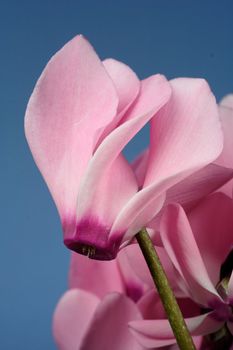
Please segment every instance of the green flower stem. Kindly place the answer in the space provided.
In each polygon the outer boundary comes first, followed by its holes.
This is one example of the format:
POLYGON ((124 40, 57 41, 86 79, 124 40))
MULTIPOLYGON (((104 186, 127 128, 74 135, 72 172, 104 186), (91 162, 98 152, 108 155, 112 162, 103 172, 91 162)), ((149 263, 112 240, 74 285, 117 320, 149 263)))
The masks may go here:
POLYGON ((188 330, 181 312, 167 278, 156 251, 152 242, 146 230, 147 229, 142 229, 136 236, 136 238, 146 261, 155 285, 157 289, 164 307, 166 313, 175 337, 178 345, 181 350, 194 350, 196 349, 191 336, 188 330))

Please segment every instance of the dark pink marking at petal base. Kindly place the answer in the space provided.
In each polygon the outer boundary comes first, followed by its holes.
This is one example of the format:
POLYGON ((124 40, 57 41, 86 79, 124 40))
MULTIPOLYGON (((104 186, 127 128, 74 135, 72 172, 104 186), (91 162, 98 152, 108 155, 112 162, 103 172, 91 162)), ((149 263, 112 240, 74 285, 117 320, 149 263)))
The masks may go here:
MULTIPOLYGON (((68 237, 64 238, 64 244, 70 249, 76 252, 87 256, 92 259, 99 260, 111 260, 115 258, 119 249, 121 241, 121 235, 118 235, 119 239, 112 241, 109 240, 109 235, 111 227, 107 227, 102 224, 96 219, 88 218, 89 219, 84 219, 75 225, 72 236, 69 233, 68 237)), ((71 227, 67 222, 63 224, 64 232, 66 232, 66 228, 71 227)))
POLYGON ((212 317, 216 320, 221 322, 223 321, 227 322, 230 321, 231 323, 232 319, 232 308, 229 303, 225 302, 221 302, 220 300, 215 300, 209 303, 210 308, 214 310, 213 314, 212 312, 212 317))

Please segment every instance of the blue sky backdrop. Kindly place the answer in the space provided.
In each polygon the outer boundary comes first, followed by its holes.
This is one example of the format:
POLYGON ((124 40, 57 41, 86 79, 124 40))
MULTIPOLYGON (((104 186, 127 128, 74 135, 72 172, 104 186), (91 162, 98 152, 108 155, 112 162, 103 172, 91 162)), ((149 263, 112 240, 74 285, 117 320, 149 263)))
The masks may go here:
MULTIPOLYGON (((1 169, 0 173, 1 195, 0 225, 1 229, 0 258, 0 348, 6 350, 28 350, 55 349, 51 333, 51 320, 53 311, 58 299, 66 289, 69 253, 63 246, 60 223, 55 207, 47 189, 33 161, 24 137, 23 121, 26 104, 35 83, 47 61, 66 42, 78 33, 83 33, 91 42, 101 58, 112 57, 123 61, 133 68, 141 78, 159 72, 170 78, 181 76, 203 77, 207 79, 218 99, 233 90, 233 1, 195 0, 191 1, 171 0, 127 0, 109 1, 49 0, 1 0, 0 5, 0 135, 1 169)), ((126 154, 130 159, 147 144, 148 129, 145 129, 133 144, 127 147, 126 154)))

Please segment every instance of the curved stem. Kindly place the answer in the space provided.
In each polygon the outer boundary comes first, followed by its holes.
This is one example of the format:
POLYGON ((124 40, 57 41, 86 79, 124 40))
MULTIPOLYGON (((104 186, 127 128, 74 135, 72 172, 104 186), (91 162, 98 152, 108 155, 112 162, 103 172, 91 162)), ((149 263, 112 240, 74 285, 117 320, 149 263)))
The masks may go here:
POLYGON ((135 236, 138 242, 148 266, 155 285, 157 289, 169 321, 178 345, 181 350, 195 350, 195 346, 193 342, 192 338, 188 330, 181 312, 167 278, 164 270, 159 259, 158 255, 155 250, 154 246, 146 230, 147 229, 143 229, 135 236))

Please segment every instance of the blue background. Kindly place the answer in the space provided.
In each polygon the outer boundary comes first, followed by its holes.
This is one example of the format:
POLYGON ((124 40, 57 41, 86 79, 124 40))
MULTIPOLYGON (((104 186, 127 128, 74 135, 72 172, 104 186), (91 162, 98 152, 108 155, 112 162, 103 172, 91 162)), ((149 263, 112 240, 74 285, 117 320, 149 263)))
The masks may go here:
MULTIPOLYGON (((64 1, 1 0, 0 5, 0 136, 1 168, 0 173, 1 195, 0 226, 1 230, 0 251, 0 349, 6 350, 10 349, 27 350, 55 349, 51 333, 51 317, 58 299, 66 288, 69 254, 62 244, 62 236, 59 219, 55 207, 46 187, 33 161, 24 137, 23 120, 26 104, 34 85, 44 66, 52 54, 78 33, 83 33, 93 44, 101 58, 114 57, 130 65, 142 78, 157 72, 163 73, 169 78, 177 76, 189 76, 206 77, 218 99, 227 93, 233 91, 233 0, 209 1, 174 1, 170 0, 152 1, 100 1, 64 1)), ((127 148, 126 154, 130 158, 147 144, 147 130, 144 130, 136 141, 127 148)))

